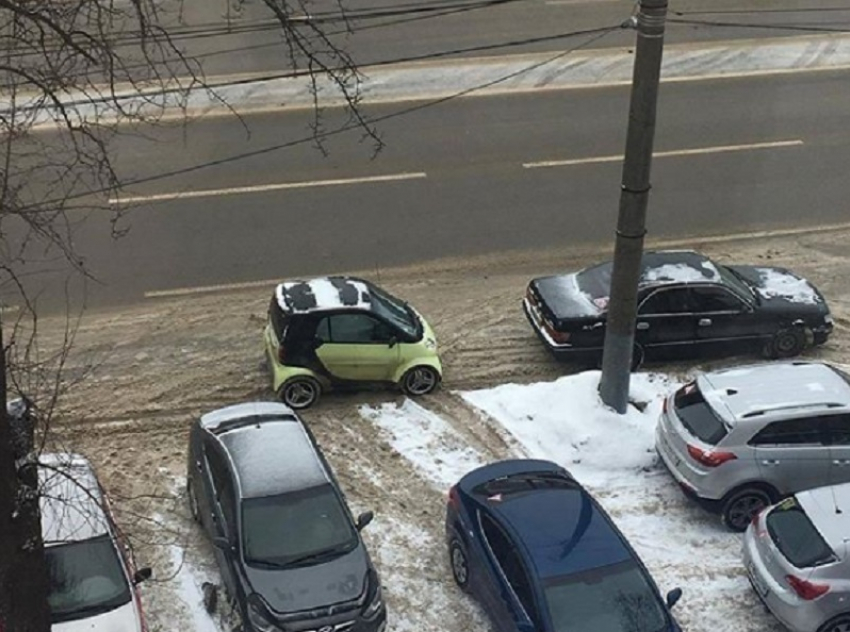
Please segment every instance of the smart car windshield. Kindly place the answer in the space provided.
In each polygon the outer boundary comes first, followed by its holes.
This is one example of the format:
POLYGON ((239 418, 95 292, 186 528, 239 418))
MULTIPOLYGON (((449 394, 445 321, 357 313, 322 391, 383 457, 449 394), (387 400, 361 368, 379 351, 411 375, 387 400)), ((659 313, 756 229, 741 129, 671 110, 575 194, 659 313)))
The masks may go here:
POLYGON ((373 286, 371 286, 370 291, 372 299, 372 305, 375 312, 379 315, 384 317, 398 327, 406 334, 412 337, 417 337, 420 333, 420 325, 417 318, 405 304, 397 299, 373 286))
POLYGON ((244 500, 242 506, 243 541, 245 558, 248 565, 283 567, 306 565, 341 555, 354 549, 358 542, 355 531, 340 499, 331 485, 328 484, 279 495, 244 500))
POLYGON ((548 580, 544 585, 545 598, 554 630, 560 632, 658 632, 666 629, 668 623, 666 613, 655 591, 635 561, 626 561, 577 574, 548 580))
POLYGON ((104 613, 128 603, 132 596, 129 584, 120 561, 118 553, 109 535, 104 535, 88 540, 47 546, 45 552, 50 582, 48 600, 53 623, 79 619, 104 613))

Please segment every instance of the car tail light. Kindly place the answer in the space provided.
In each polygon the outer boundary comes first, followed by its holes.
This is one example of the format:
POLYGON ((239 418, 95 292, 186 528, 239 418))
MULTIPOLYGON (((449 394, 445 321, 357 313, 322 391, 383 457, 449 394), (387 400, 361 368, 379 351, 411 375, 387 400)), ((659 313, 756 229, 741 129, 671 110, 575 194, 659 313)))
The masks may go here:
POLYGON ((825 594, 829 591, 829 585, 810 582, 792 575, 787 575, 785 578, 787 582, 800 598, 806 600, 813 600, 825 594))
POLYGON ((282 344, 278 346, 277 354, 278 360, 280 364, 285 364, 285 349, 282 344))
POLYGON ((567 343, 570 338, 570 332, 565 332, 557 331, 554 327, 548 320, 544 318, 543 323, 545 329, 548 335, 557 343, 567 343))
POLYGON ((760 512, 755 512, 757 513, 754 513, 751 520, 751 524, 754 530, 758 530, 759 526, 760 518, 760 512))
POLYGON ((456 510, 459 508, 459 498, 456 486, 452 486, 449 490, 448 495, 448 504, 456 510))
POLYGON ((735 454, 730 452, 720 451, 703 450, 699 447, 688 444, 687 447, 688 454, 696 461, 708 467, 717 467, 728 461, 734 460, 737 458, 735 454))
POLYGON ((669 398, 665 396, 663 399, 662 407, 662 411, 663 415, 668 413, 669 405, 669 398))

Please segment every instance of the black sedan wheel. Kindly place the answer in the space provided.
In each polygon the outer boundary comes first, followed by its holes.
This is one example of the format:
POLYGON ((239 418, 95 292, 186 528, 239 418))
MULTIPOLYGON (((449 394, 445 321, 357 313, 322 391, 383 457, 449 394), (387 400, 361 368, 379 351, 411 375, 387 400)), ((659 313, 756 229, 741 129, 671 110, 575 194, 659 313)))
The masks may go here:
POLYGON ((457 539, 453 539, 450 544, 449 549, 450 561, 453 577, 456 583, 462 590, 467 591, 469 582, 469 568, 466 554, 462 546, 457 539))
POLYGON ((798 355, 804 350, 806 343, 806 336, 804 330, 798 327, 779 330, 775 333, 772 339, 767 345, 765 355, 773 359, 784 358, 790 358, 798 355))
POLYGON ((440 381, 440 377, 436 370, 429 366, 423 365, 412 368, 405 373, 401 380, 401 388, 407 394, 413 396, 418 396, 428 394, 435 390, 440 381))
POLYGON ((305 409, 313 405, 318 399, 321 392, 321 387, 316 379, 306 376, 297 376, 289 379, 282 385, 278 392, 279 397, 282 402, 294 410, 300 410, 305 409))
POLYGON ((818 632, 850 632, 850 614, 843 614, 831 620, 819 629, 818 632))
POLYGON ((767 491, 757 488, 745 488, 732 493, 724 503, 722 510, 722 520, 727 527, 734 531, 741 532, 745 531, 755 515, 765 507, 771 504, 772 500, 771 496, 767 491))

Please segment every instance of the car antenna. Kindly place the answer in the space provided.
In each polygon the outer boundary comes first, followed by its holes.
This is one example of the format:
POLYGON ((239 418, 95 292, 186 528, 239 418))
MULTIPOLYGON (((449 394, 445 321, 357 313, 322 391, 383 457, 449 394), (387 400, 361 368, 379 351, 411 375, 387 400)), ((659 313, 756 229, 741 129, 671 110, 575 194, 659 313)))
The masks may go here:
POLYGON ((833 484, 830 488, 834 507, 836 515, 839 515, 843 513, 842 509, 839 507, 835 493, 835 487, 833 484))
POLYGON ((375 273, 376 277, 377 285, 381 286, 380 269, 377 258, 375 260, 375 273))

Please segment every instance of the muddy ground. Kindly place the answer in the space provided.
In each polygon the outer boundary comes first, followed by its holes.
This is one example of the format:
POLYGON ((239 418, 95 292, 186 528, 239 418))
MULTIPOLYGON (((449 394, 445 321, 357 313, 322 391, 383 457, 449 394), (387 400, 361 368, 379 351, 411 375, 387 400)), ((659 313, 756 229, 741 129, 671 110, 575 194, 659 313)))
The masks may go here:
MULTIPOLYGON (((261 332, 272 287, 151 301, 122 309, 87 314, 80 325, 66 375, 70 379, 87 376, 64 395, 54 427, 56 443, 89 456, 116 502, 121 524, 131 537, 140 562, 154 566, 156 579, 145 587, 144 597, 152 631, 192 630, 191 615, 170 578, 179 570, 174 563, 184 551, 191 565, 215 578, 208 547, 187 520, 181 484, 185 471, 187 430, 192 419, 211 409, 242 401, 273 398, 262 361, 261 332)), ((358 272, 410 301, 430 322, 438 335, 445 372, 443 389, 419 403, 442 416, 485 458, 502 459, 514 453, 510 436, 467 405, 452 391, 485 388, 508 382, 548 381, 577 369, 553 362, 536 339, 519 308, 524 289, 531 276, 573 269, 608 257, 607 251, 513 253, 467 260, 447 260, 401 269, 358 272)), ((359 405, 402 401, 394 390, 330 395, 304 414, 339 477, 354 510, 373 509, 382 528, 366 530, 380 571, 395 578, 386 590, 392 629, 443 630, 487 629, 478 611, 452 587, 441 543, 444 492, 428 482, 389 446, 377 429, 358 413, 359 405), (392 551, 412 551, 409 556, 396 556, 392 551)), ((788 266, 812 280, 825 293, 835 315, 836 332, 827 345, 806 355, 843 363, 850 361, 850 230, 722 241, 679 243, 702 250, 720 261, 788 266)), ((41 343, 46 349, 58 343, 64 324, 58 317, 41 321, 41 343)), ((684 599, 679 615, 688 630, 711 630, 684 599)), ((697 365, 684 363, 676 365, 650 365, 647 369, 684 373, 697 365)), ((725 363, 754 359, 736 358, 725 363)))

